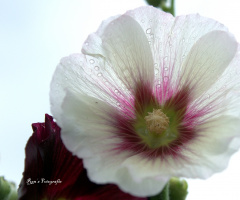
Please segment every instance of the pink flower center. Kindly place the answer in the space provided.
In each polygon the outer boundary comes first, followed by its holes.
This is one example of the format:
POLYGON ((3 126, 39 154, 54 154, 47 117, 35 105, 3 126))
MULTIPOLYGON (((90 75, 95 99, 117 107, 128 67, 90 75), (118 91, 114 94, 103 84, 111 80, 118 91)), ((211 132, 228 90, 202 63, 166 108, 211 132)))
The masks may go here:
POLYGON ((113 124, 117 128, 116 137, 121 139, 121 142, 115 146, 113 150, 120 151, 130 151, 134 155, 139 153, 149 158, 154 157, 160 157, 164 159, 166 155, 170 155, 176 158, 182 156, 181 151, 187 147, 186 143, 190 142, 197 137, 197 133, 195 124, 198 120, 199 114, 192 112, 190 114, 188 108, 190 100, 190 93, 187 87, 179 91, 175 91, 171 96, 164 100, 158 98, 158 94, 155 96, 152 90, 151 84, 141 82, 135 90, 134 99, 134 103, 132 107, 128 107, 128 110, 132 110, 135 115, 126 117, 120 114, 112 116, 113 124))

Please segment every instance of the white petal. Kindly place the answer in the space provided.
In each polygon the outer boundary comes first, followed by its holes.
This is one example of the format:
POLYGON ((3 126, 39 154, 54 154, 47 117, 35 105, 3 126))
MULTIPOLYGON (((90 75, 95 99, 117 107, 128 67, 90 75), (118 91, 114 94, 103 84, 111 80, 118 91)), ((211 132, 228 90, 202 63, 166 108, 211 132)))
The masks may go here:
MULTIPOLYGON (((118 173, 119 182, 118 183, 119 186, 122 190, 135 196, 144 197, 154 196, 155 195, 161 192, 164 187, 168 181, 169 181, 170 177, 162 176, 164 177, 150 177, 142 179, 138 182, 137 182, 133 179, 132 175, 127 168, 121 168, 118 173)), ((150 170, 152 169, 147 169, 150 170)))
POLYGON ((169 177, 174 176, 192 178, 206 178, 210 177, 213 173, 219 172, 223 170, 227 167, 230 157, 234 153, 239 149, 240 145, 240 119, 229 116, 223 116, 216 119, 210 121, 201 126, 202 131, 198 133, 201 137, 185 145, 187 147, 180 153, 185 157, 173 158, 170 156, 166 157, 165 160, 158 159, 150 161, 138 155, 129 158, 125 160, 123 164, 128 168, 133 177, 138 177, 139 180, 142 180, 147 177, 155 177, 160 176, 169 177))
POLYGON ((113 20, 117 19, 120 15, 118 15, 108 18, 108 19, 103 21, 100 26, 97 32, 95 33, 90 34, 86 40, 83 46, 82 51, 84 54, 93 55, 99 55, 104 52, 101 45, 102 45, 102 39, 98 36, 102 36, 106 28, 113 20))
POLYGON ((231 115, 236 117, 240 117, 239 109, 240 111, 240 103, 239 99, 240 95, 240 83, 239 79, 240 71, 240 46, 238 46, 238 50, 233 59, 221 76, 218 79, 212 87, 207 90, 198 101, 192 107, 196 107, 197 103, 199 108, 200 106, 200 101, 201 103, 201 107, 205 107, 209 109, 213 108, 212 110, 212 114, 216 113, 217 114, 221 112, 227 115, 231 115))
POLYGON ((223 116, 216 119, 214 119, 205 124, 201 127, 203 131, 199 133, 201 136, 200 138, 188 146, 192 153, 189 157, 190 161, 189 163, 186 162, 185 166, 181 170, 177 172, 177 175, 192 178, 207 178, 213 174, 219 172, 223 170, 227 167, 230 157, 234 153, 239 149, 240 145, 240 132, 239 134, 240 126, 240 119, 229 116, 223 116))
POLYGON ((182 65, 186 58, 193 45, 204 35, 212 31, 218 30, 227 31, 227 28, 222 25, 214 20, 195 14, 184 16, 179 16, 175 18, 171 15, 153 7, 148 6, 146 7, 141 7, 131 11, 127 12, 126 14, 134 18, 140 24, 148 39, 151 45, 152 52, 154 60, 155 80, 155 84, 165 89, 170 86, 175 88, 179 86, 179 73, 181 73, 182 65), (164 85, 166 81, 167 85, 164 85))
POLYGON ((112 68, 116 75, 127 88, 134 88, 135 85, 141 81, 152 82, 153 80, 153 62, 151 50, 147 39, 143 31, 138 23, 133 19, 126 15, 124 15, 112 21, 108 26, 104 27, 99 27, 104 29, 89 37, 86 41, 89 47, 83 46, 82 52, 89 55, 97 57, 102 57, 106 63, 104 64, 112 68))
POLYGON ((126 89, 120 82, 113 71, 109 67, 108 71, 101 58, 88 57, 84 55, 79 54, 75 54, 68 57, 62 59, 60 63, 57 67, 54 73, 53 78, 51 84, 50 99, 51 105, 51 110, 60 127, 62 127, 62 123, 60 117, 62 113, 62 103, 66 93, 66 89, 76 94, 84 95, 88 95, 95 98, 105 101, 114 106, 119 107, 123 100, 130 102, 129 98, 131 98, 130 91, 126 91, 126 89))
POLYGON ((78 96, 68 91, 63 104, 62 127, 61 136, 66 147, 74 154, 83 159, 84 165, 87 169, 89 178, 93 181, 101 184, 104 183, 115 183, 124 191, 137 196, 150 196, 159 193, 170 178, 165 176, 159 177, 151 177, 151 169, 148 169, 147 173, 150 172, 149 176, 143 176, 140 174, 134 174, 131 172, 131 168, 127 167, 125 160, 130 159, 130 152, 124 151, 117 153, 113 151, 114 145, 120 142, 114 135, 115 131, 115 127, 109 126, 110 116, 107 114, 116 112, 116 110, 110 106, 96 99, 80 95, 78 96), (138 176, 141 177, 139 180, 138 176))
POLYGON ((192 48, 187 56, 186 60, 183 64, 181 74, 180 85, 188 86, 192 94, 195 98, 199 96, 213 85, 222 74, 228 66, 234 57, 236 53, 238 44, 233 36, 226 32, 220 31, 212 31, 199 39, 192 48))

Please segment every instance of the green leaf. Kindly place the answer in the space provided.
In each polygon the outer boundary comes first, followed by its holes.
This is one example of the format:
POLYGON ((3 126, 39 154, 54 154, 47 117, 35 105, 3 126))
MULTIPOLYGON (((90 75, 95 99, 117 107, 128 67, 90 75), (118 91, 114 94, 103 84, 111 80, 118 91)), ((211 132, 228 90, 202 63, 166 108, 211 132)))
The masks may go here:
POLYGON ((6 181, 4 178, 5 177, 0 177, 0 199, 3 200, 17 200, 17 192, 15 184, 11 182, 6 181))
POLYGON ((158 8, 160 8, 164 11, 170 13, 174 16, 175 14, 175 5, 174 0, 146 0, 146 1, 148 4, 158 8))
POLYGON ((162 0, 146 0, 146 2, 150 5, 154 6, 155 7, 159 7, 160 4, 162 0))

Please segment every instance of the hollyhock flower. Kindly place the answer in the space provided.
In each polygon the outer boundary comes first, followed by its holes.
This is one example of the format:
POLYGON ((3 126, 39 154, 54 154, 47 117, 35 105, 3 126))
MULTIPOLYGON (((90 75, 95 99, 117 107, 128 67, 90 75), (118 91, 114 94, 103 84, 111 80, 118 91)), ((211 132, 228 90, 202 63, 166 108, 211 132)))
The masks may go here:
POLYGON ((117 186, 112 184, 104 185, 98 185, 92 182, 88 179, 86 171, 83 167, 82 161, 66 149, 60 138, 60 129, 51 116, 46 115, 45 119, 45 123, 36 123, 32 125, 34 133, 27 142, 26 149, 25 169, 23 175, 23 177, 18 190, 18 194, 19 200, 57 200, 61 199, 76 200, 95 200, 116 199, 145 200, 145 198, 134 197, 121 191, 117 186))
POLYGON ((90 179, 98 183, 115 183, 123 190, 137 196, 149 196, 159 193, 171 176, 191 178, 207 178, 215 172, 219 172, 226 168, 230 157, 239 148, 240 142, 240 97, 240 83, 239 79, 240 67, 239 46, 234 37, 230 34, 225 26, 213 20, 194 14, 175 18, 171 15, 152 7, 142 7, 118 16, 112 17, 103 22, 96 33, 90 34, 82 48, 82 54, 75 54, 62 59, 55 72, 52 80, 50 96, 53 114, 62 129, 61 136, 66 147, 78 157, 82 158, 90 179))

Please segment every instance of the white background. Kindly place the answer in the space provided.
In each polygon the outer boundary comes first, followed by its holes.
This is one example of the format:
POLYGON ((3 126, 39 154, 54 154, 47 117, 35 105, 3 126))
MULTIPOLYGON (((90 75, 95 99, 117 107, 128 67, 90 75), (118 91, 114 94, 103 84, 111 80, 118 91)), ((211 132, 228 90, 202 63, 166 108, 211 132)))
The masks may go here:
MULTIPOLYGON (((89 33, 96 31, 102 20, 114 15, 123 13, 127 10, 146 4, 143 0, 121 0, 116 1, 110 0, 92 0, 88 1, 80 0, 0 0, 0 114, 0 176, 4 175, 6 179, 11 180, 19 184, 22 175, 24 164, 24 151, 25 145, 29 137, 32 133, 31 126, 32 122, 44 122, 44 113, 50 113, 49 94, 49 86, 53 72, 61 57, 67 56, 72 53, 80 52, 82 44, 89 33)), ((188 200, 240 200, 240 151, 232 157, 228 167, 224 172, 215 175, 207 180, 188 180, 189 186, 189 191, 188 200)), ((236 1, 214 0, 177 0, 176 5, 176 14, 179 15, 199 12, 202 15, 216 19, 226 25, 239 41, 240 39, 240 11, 239 13, 240 2, 236 1)))

